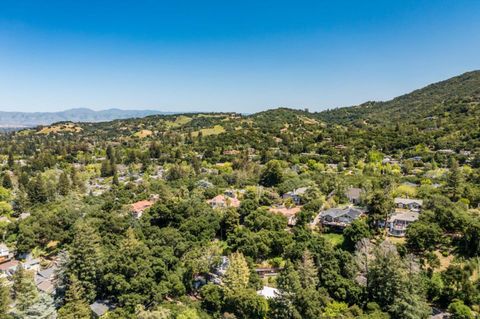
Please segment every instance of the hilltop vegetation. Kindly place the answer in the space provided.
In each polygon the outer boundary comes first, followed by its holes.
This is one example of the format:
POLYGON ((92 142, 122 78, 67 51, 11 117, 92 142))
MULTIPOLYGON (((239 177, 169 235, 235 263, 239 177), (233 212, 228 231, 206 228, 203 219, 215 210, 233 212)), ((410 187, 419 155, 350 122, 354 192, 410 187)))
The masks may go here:
POLYGON ((478 119, 480 72, 472 72, 389 101, 318 113, 281 108, 250 115, 223 113, 160 115, 98 123, 60 123, 1 135, 0 221, 5 247, 13 254, 0 261, 6 280, 0 284, 0 317, 27 318, 37 312, 41 318, 90 318, 92 310, 108 310, 108 318, 272 318, 348 318, 379 319, 428 318, 434 307, 451 313, 456 318, 473 318, 480 310, 479 256, 480 252, 480 132, 478 119), (30 257, 40 258, 35 267, 30 257))

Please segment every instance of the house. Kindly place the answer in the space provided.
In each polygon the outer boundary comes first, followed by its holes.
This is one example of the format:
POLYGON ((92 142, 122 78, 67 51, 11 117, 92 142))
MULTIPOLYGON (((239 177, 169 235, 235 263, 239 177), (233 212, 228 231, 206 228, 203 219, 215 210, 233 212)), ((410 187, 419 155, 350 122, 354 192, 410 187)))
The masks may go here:
POLYGON ((137 219, 141 217, 144 211, 154 205, 157 199, 158 198, 151 198, 153 199, 139 201, 135 203, 131 204, 130 209, 131 213, 135 216, 133 217, 137 218, 137 219))
POLYGON ((0 262, 5 261, 9 259, 10 253, 9 249, 4 243, 0 243, 0 262))
POLYGON ((36 272, 35 282, 38 289, 43 292, 49 294, 53 294, 53 293, 55 289, 54 282, 55 276, 55 272, 58 268, 55 266, 53 266, 40 271, 36 272))
POLYGON ((300 213, 300 211, 302 207, 301 206, 297 206, 289 208, 286 207, 282 205, 280 206, 273 206, 269 208, 269 212, 280 214, 284 216, 288 219, 288 226, 295 226, 296 222, 296 216, 299 211, 300 213))
POLYGON ((23 264, 23 266, 25 270, 38 272, 40 269, 40 259, 36 258, 29 258, 31 259, 27 259, 23 264))
POLYGON ((212 199, 207 201, 207 202, 211 207, 215 209, 217 208, 238 207, 240 206, 240 201, 235 197, 231 197, 223 195, 217 195, 212 199))
POLYGON ((345 193, 345 195, 351 203, 355 205, 359 205, 361 201, 361 196, 363 192, 364 191, 360 188, 358 188, 350 187, 345 193))
POLYGON ((365 214, 365 210, 355 207, 349 207, 345 208, 332 208, 322 212, 319 215, 319 219, 322 224, 328 226, 332 226, 342 228, 344 228, 351 224, 355 220, 356 220, 365 214))
POLYGON ((2 277, 7 277, 12 276, 15 272, 19 263, 19 261, 15 260, 10 260, 6 262, 0 264, 0 273, 2 277))
POLYGON ((104 315, 109 311, 114 309, 115 308, 111 303, 110 301, 106 300, 98 300, 91 304, 90 303, 90 308, 95 318, 98 318, 104 315))
POLYGON ((413 212, 419 212, 421 209, 423 205, 423 200, 417 199, 397 198, 395 198, 394 201, 396 207, 400 209, 405 209, 409 210, 413 212))
POLYGON ((302 200, 301 198, 305 193, 308 189, 308 187, 302 187, 286 193, 282 196, 284 200, 285 199, 291 198, 296 205, 300 205, 302 200))
POLYGON ((279 290, 275 288, 266 286, 263 286, 263 288, 261 290, 257 291, 257 294, 267 299, 277 298, 279 295, 279 290))
POLYGON ((406 233, 406 230, 408 226, 419 218, 419 213, 414 211, 396 211, 387 221, 387 226, 389 235, 397 237, 404 237, 406 233))

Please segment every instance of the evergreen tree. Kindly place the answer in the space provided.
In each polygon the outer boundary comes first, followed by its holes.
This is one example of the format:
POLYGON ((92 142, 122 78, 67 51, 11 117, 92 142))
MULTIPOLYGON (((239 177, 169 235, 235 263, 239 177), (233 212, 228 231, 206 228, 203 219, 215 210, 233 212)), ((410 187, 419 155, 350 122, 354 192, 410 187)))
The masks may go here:
POLYGON ((118 174, 116 170, 115 169, 112 179, 112 185, 118 186, 119 184, 118 174))
POLYGON ((32 182, 28 185, 28 190, 27 188, 29 199, 33 204, 38 203, 45 203, 48 199, 48 192, 47 187, 44 180, 40 174, 38 174, 38 175, 34 177, 32 182))
POLYGON ((81 184, 80 180, 79 180, 77 171, 75 167, 73 165, 70 173, 70 177, 71 181, 72 189, 76 189, 80 188, 81 184))
POLYGON ((15 163, 14 159, 14 155, 12 149, 10 149, 8 155, 7 164, 10 169, 13 169, 15 163))
POLYGON ((0 318, 8 318, 8 314, 10 307, 10 290, 4 278, 0 278, 0 318))
POLYGON ((112 165, 110 161, 106 160, 104 160, 101 165, 100 171, 101 177, 107 177, 112 176, 112 165))
POLYGON ((243 289, 246 289, 248 285, 250 277, 250 271, 247 263, 243 254, 239 252, 235 252, 229 256, 229 267, 228 267, 223 281, 224 285, 224 291, 226 296, 230 296, 243 289))
POLYGON ((54 298, 57 306, 63 305, 65 296, 69 283, 69 274, 68 276, 69 269, 70 259, 69 255, 67 251, 61 251, 58 255, 57 267, 54 274, 55 292, 54 298))
POLYGON ((94 227, 83 221, 80 221, 75 227, 75 233, 70 251, 70 261, 69 266, 70 274, 75 275, 80 282, 85 292, 85 297, 89 302, 94 300, 96 293, 96 285, 100 277, 100 268, 101 264, 100 245, 99 246, 100 239, 94 227))
POLYGON ((456 200, 460 199, 463 193, 464 189, 464 179, 463 174, 461 170, 457 161, 453 158, 451 158, 450 165, 450 171, 448 175, 448 184, 450 191, 451 189, 452 197, 455 201, 456 200))
POLYGON ((303 254, 301 262, 298 262, 297 269, 303 288, 311 288, 316 289, 319 281, 317 268, 313 260, 313 256, 307 249, 303 254))
POLYGON ((58 314, 58 319, 74 319, 89 318, 91 313, 88 302, 84 299, 84 290, 81 284, 73 274, 70 278, 70 284, 65 296, 65 302, 64 306, 59 309, 58 314))
POLYGON ((14 208, 15 216, 17 217, 22 213, 24 212, 28 204, 28 200, 27 195, 23 188, 24 187, 20 187, 17 193, 17 195, 13 202, 13 210, 14 208))
POLYGON ((53 300, 49 294, 41 293, 28 308, 22 310, 14 309, 12 313, 13 314, 13 318, 18 319, 56 319, 56 310, 54 306, 53 300))
POLYGON ((69 192, 71 187, 69 178, 67 173, 65 172, 67 171, 63 171, 60 175, 57 187, 58 191, 60 195, 64 196, 68 195, 69 192))
POLYGON ((386 223, 388 216, 392 211, 394 207, 394 204, 390 194, 386 193, 382 190, 374 193, 369 200, 367 205, 368 207, 368 223, 371 229, 372 230, 376 231, 380 222, 382 221, 386 223))
POLYGON ((13 277, 13 298, 15 302, 15 308, 21 312, 25 311, 37 301, 38 297, 38 292, 34 282, 33 275, 25 270, 21 263, 17 268, 15 273, 13 277))
POLYGON ((4 172, 2 182, 2 186, 7 189, 12 189, 13 187, 13 183, 9 172, 4 172))
POLYGON ((109 144, 106 150, 106 159, 112 164, 116 163, 115 157, 115 153, 113 147, 110 145, 109 144))

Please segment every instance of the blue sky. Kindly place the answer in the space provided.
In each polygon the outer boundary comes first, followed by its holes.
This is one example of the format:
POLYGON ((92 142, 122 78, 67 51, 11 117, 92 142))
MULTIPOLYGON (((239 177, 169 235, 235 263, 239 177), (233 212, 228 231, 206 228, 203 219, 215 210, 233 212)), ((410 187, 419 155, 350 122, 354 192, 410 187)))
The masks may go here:
POLYGON ((284 1, 280 0, 204 1, 171 0, 127 1, 73 1, 35 1, 0 1, 0 111, 55 111, 73 107, 143 109, 157 109, 167 111, 226 111, 251 112, 282 106, 319 110, 362 103, 368 100, 385 100, 437 81, 468 71, 480 68, 480 1, 403 0, 399 1, 284 1))

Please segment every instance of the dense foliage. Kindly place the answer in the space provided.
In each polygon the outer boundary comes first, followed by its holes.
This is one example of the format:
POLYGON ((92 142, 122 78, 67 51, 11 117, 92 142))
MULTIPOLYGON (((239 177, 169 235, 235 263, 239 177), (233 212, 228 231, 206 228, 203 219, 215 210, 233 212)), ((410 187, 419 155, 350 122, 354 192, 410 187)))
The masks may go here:
POLYGON ((0 281, 0 315, 27 319, 29 313, 43 313, 46 319, 55 311, 59 318, 89 318, 89 305, 97 300, 107 300, 113 305, 108 318, 428 318, 433 307, 448 310, 456 318, 472 318, 480 309, 480 222, 478 206, 480 202, 480 73, 476 71, 390 101, 319 113, 285 109, 278 109, 247 116, 230 113, 167 115, 100 123, 62 123, 5 134, 0 136, 0 154, 3 160, 0 193, 0 224, 6 243, 19 258, 28 253, 58 265, 54 295, 38 293, 32 275, 20 266, 14 274, 12 288, 0 281), (361 204, 368 214, 340 231, 313 222, 321 210, 348 204, 345 191, 352 186, 363 189, 361 204), (408 227, 405 239, 391 238, 382 226, 392 210, 394 197, 419 198, 425 202, 420 218, 408 227), (226 198, 226 207, 216 208, 209 200, 230 191, 235 193, 234 199, 226 198), (287 215, 273 212, 280 205, 284 210, 298 208, 294 224, 287 215), (275 298, 266 298, 256 293, 265 286, 276 287, 275 298), (152 203, 140 214, 132 214, 132 203, 152 203), (298 203, 284 194, 305 187, 298 203), (218 274, 224 256, 229 262, 225 272, 218 274), (264 276, 265 269, 274 275, 264 276))

